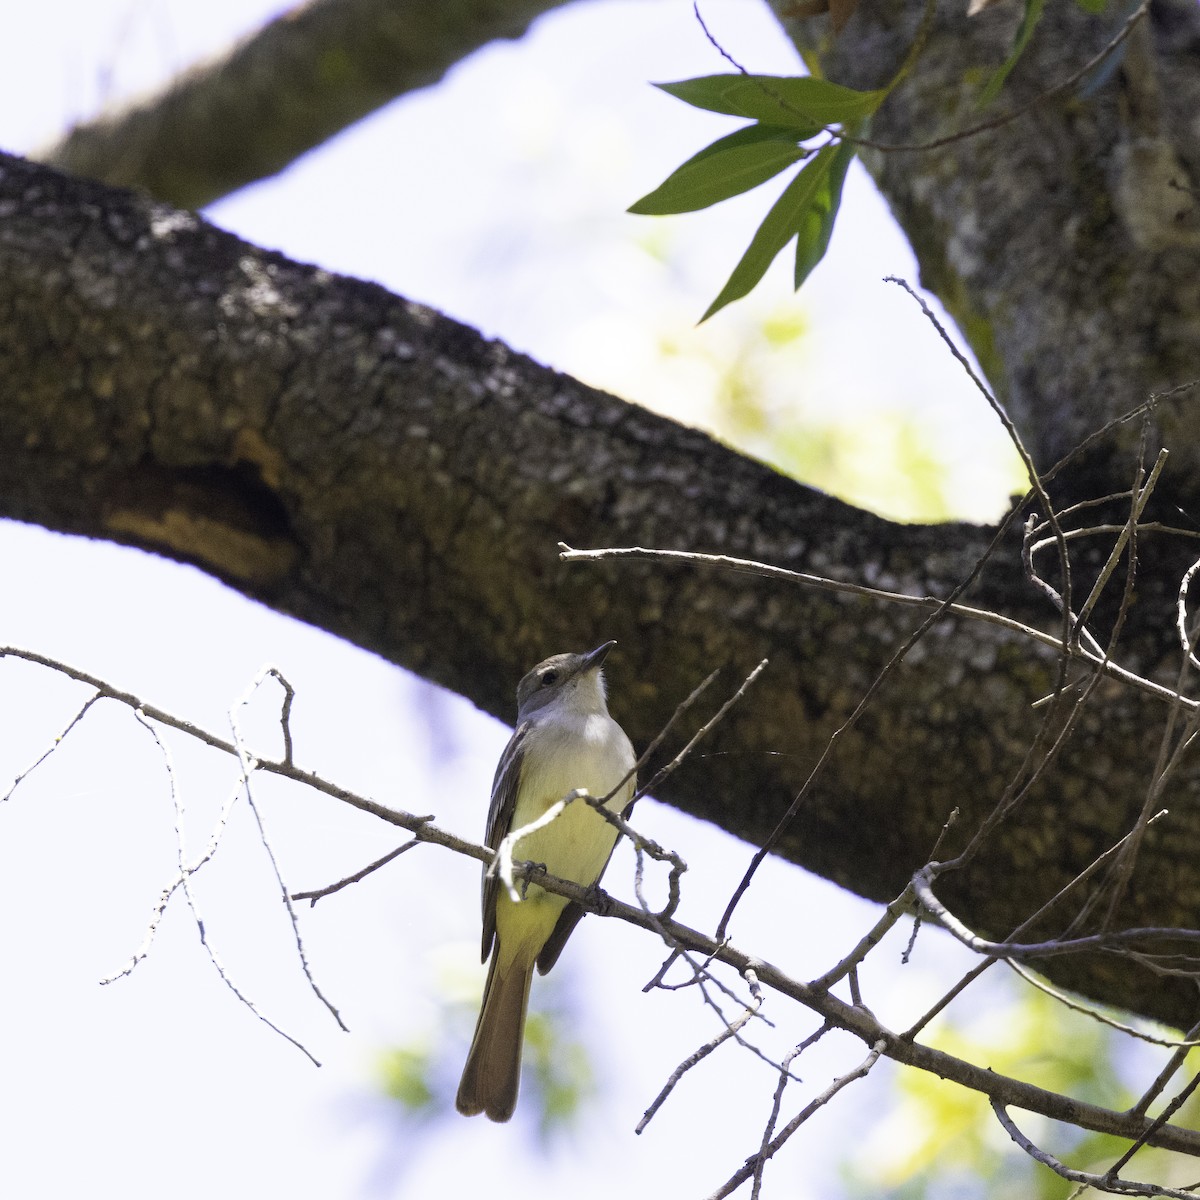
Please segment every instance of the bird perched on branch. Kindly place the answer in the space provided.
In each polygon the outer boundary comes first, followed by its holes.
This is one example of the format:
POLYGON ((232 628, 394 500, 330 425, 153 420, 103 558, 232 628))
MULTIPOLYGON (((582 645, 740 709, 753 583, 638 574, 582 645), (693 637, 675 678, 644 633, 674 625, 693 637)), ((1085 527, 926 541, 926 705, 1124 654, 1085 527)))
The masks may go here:
MULTIPOLYGON (((517 690, 518 725, 502 755, 494 778, 485 841, 495 851, 506 836, 543 816, 551 806, 581 788, 597 799, 608 797, 606 807, 619 814, 633 801, 636 757, 628 737, 608 712, 602 663, 615 642, 608 641, 587 654, 559 654, 545 660, 523 678, 517 690)), ((553 966, 583 912, 579 906, 532 883, 515 899, 493 871, 485 868, 482 892, 483 924, 482 959, 491 958, 478 1021, 456 1099, 457 1110, 466 1116, 484 1112, 493 1121, 508 1121, 516 1106, 527 1005, 534 965, 543 975, 553 966)), ((513 858, 543 864, 549 874, 588 888, 599 880, 615 845, 617 830, 584 800, 577 798, 545 826, 520 838, 513 848, 513 858)))

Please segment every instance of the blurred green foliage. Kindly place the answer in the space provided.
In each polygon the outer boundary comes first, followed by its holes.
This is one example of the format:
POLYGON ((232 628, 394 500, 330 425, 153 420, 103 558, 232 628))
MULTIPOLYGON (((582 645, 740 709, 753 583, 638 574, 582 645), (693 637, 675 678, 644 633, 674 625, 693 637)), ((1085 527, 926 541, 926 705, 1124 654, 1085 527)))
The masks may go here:
MULTIPOLYGON (((407 1122, 454 1116, 454 1096, 478 1011, 481 978, 467 980, 465 971, 443 970, 436 973, 433 985, 439 993, 431 1010, 434 1024, 421 1036, 405 1044, 384 1049, 375 1059, 375 1073, 379 1089, 401 1119, 407 1122)), ((574 1035, 579 1025, 572 1002, 555 980, 539 980, 527 1020, 519 1110, 536 1114, 539 1138, 546 1147, 577 1128, 577 1116, 596 1090, 589 1048, 574 1035)))
MULTIPOLYGON (((895 1103, 880 1122, 874 1135, 843 1168, 847 1196, 897 1200, 1064 1200, 1078 1187, 1031 1160, 1002 1130, 984 1097, 920 1071, 900 1069, 894 1076, 895 1103)), ((1012 986, 984 988, 977 996, 985 1005, 969 1016, 942 1020, 925 1040, 944 1051, 1049 1089, 1116 1110, 1128 1108, 1155 1077, 1170 1052, 1138 1041, 1064 1005, 1031 986, 1014 982, 1012 986)), ((1123 1139, 1080 1131, 1019 1110, 1009 1113, 1026 1136, 1069 1166, 1103 1174, 1129 1147, 1123 1139)), ((1186 1178, 1168 1179, 1171 1173, 1187 1167, 1159 1151, 1142 1149, 1122 1173, 1126 1177, 1184 1186, 1186 1178)), ((1200 1105, 1192 1098, 1177 1119, 1193 1127, 1200 1116, 1200 1105)), ((1163 1037, 1170 1034, 1143 1023, 1139 1026, 1163 1037)), ((1175 1078, 1181 1082, 1189 1078, 1186 1069, 1175 1078)))
MULTIPOLYGON (((711 400, 711 422, 716 435, 797 480, 896 520, 945 521, 955 517, 955 505, 947 490, 947 469, 926 423, 913 412, 896 408, 876 408, 846 412, 838 397, 831 397, 825 415, 815 415, 810 404, 793 403, 785 380, 794 379, 797 399, 804 393, 805 340, 811 327, 804 312, 786 305, 743 333, 732 355, 713 359, 715 380, 711 400)), ((677 352, 677 345, 668 334, 660 343, 660 351, 666 358, 677 352)))

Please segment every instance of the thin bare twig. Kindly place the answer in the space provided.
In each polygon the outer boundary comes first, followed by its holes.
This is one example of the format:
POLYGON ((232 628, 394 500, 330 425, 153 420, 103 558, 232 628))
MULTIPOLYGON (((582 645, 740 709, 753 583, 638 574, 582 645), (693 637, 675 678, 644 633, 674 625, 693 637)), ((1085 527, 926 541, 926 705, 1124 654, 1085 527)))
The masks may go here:
POLYGON ((933 892, 931 884, 936 874, 936 863, 915 873, 911 885, 919 901, 942 927, 963 944, 977 953, 993 958, 1013 958, 1024 960, 1057 957, 1100 950, 1115 950, 1138 955, 1152 961, 1162 957, 1145 951, 1136 951, 1132 948, 1139 942, 1176 942, 1200 947, 1200 930, 1169 927, 1138 927, 1066 938, 1060 937, 1038 942, 991 941, 977 935, 943 905, 933 892))
MULTIPOLYGON (((671 716, 637 759, 634 765, 614 786, 600 803, 605 804, 622 789, 630 779, 636 779, 642 768, 651 758, 673 727, 690 709, 721 673, 721 668, 717 667, 676 707, 671 716)), ((680 760, 688 753, 695 742, 715 724, 715 720, 704 727, 678 756, 680 760)), ((648 785, 640 788, 626 807, 624 815, 628 814, 634 805, 649 789, 648 785)), ((570 548, 560 542, 558 546, 560 553, 570 548)), ((602 815, 608 814, 608 809, 600 808, 602 815)), ((654 782, 658 782, 659 776, 655 776, 654 782)))
POLYGON ((134 714, 136 718, 151 735, 163 756, 169 782, 175 820, 180 885, 183 891, 201 941, 215 970, 228 989, 249 1011, 269 1028, 297 1048, 319 1068, 320 1063, 304 1044, 288 1033, 259 1010, 250 998, 238 987, 217 955, 208 937, 207 931, 189 882, 183 834, 183 818, 184 808, 171 753, 155 726, 143 711, 137 709, 134 714))
MULTIPOLYGON (((912 888, 909 884, 899 895, 888 904, 878 921, 843 958, 826 972, 811 983, 814 988, 829 989, 861 963, 903 916, 910 913, 915 917, 914 928, 907 947, 902 957, 902 962, 906 963, 911 952, 921 914, 912 888)), ((943 824, 930 855, 930 861, 935 860, 947 834, 959 817, 959 809, 955 808, 943 824)))
POLYGON ((881 1040, 872 1046, 870 1053, 855 1069, 838 1078, 823 1092, 800 1111, 771 1142, 748 1160, 745 1166, 731 1176, 724 1185, 711 1194, 708 1200, 723 1200, 761 1168, 761 1164, 774 1155, 801 1125, 845 1087, 868 1074, 880 1057, 885 1053, 886 1043, 881 1040))
POLYGON ((748 969, 744 974, 751 992, 751 1002, 733 1022, 726 1022, 725 1027, 716 1036, 692 1053, 677 1066, 654 1100, 646 1110, 635 1128, 635 1133, 640 1135, 686 1073, 702 1061, 722 1044, 735 1036, 761 1008, 764 998, 764 994, 752 969, 748 969))
MULTIPOLYGON (((713 1011, 723 1026, 729 1027, 731 1023, 719 1004, 708 992, 711 986, 745 1011, 747 1004, 710 969, 714 957, 707 954, 702 962, 697 963, 692 953, 681 947, 675 947, 672 956, 651 982, 643 986, 642 991, 646 993, 657 988, 667 991, 678 991, 694 987, 698 989, 705 1005, 713 1011), (683 961, 690 969, 693 977, 681 983, 669 985, 661 980, 667 966, 676 961, 683 961)), ((785 1068, 744 1036, 740 1025, 729 1034, 743 1048, 777 1072, 785 1068)), ((774 1024, 758 1008, 750 1013, 750 1018, 773 1028, 774 1024)), ((670 946, 672 935, 659 924, 649 926, 670 946)), ((753 961, 747 969, 753 971, 753 961)))
POLYGON ((857 143, 885 153, 908 153, 934 150, 1003 126, 1038 109, 1051 100, 1070 91, 1091 72, 1099 68, 1131 34, 1137 24, 1149 10, 1149 0, 1144 0, 1133 12, 1111 40, 1095 55, 1074 72, 1059 83, 1011 110, 957 132, 923 142, 903 143, 886 143, 854 138, 857 143))
POLYGON ((1151 1103, 1162 1093, 1170 1079, 1184 1062, 1189 1052, 1191 1039, 1200 1038, 1200 1021, 1188 1031, 1184 1044, 1173 1052, 1165 1065, 1140 1098, 1130 1109, 1132 1113, 1143 1115, 1147 1112, 1151 1103))
POLYGON ((1193 1037, 1178 1039, 1157 1036, 1108 1016, 1091 1006, 1080 1002, 1041 979, 1015 959, 1007 958, 1002 961, 1026 982, 1069 1009, 1125 1034, 1148 1043, 1164 1047, 1186 1049, 1200 1045, 1200 1039, 1193 1037))
POLYGON ((276 879, 280 895, 291 925, 298 959, 311 991, 324 1006, 345 1033, 348 1029, 339 1012, 317 983, 306 953, 300 929, 298 916, 267 830, 264 816, 254 797, 250 779, 257 767, 257 761, 247 751, 242 737, 238 714, 249 702, 256 691, 267 678, 273 678, 282 684, 285 690, 282 721, 285 744, 285 761, 290 763, 292 750, 288 721, 294 691, 278 669, 268 666, 262 668, 244 694, 230 709, 229 718, 238 760, 241 770, 241 785, 259 832, 260 841, 266 853, 276 879))
POLYGON ((1180 1190, 1143 1182, 1129 1181, 1077 1170, 1068 1167, 1055 1157, 1037 1146, 1022 1133, 1009 1116, 1005 1104, 993 1099, 992 1108, 998 1120, 1013 1141, 1030 1157, 1046 1166, 1064 1179, 1106 1192, 1121 1195, 1174 1198, 1172 1200, 1196 1200, 1194 1190, 1180 1190))
MULTIPOLYGON (((1106 926, 1113 922, 1130 882, 1145 833, 1149 827, 1152 812, 1160 801, 1167 783, 1183 756, 1195 741, 1200 715, 1194 710, 1186 710, 1181 703, 1169 710, 1158 753, 1145 798, 1131 837, 1113 867, 1105 922, 1106 926), (1185 724, 1176 739, 1174 735, 1176 724, 1182 716, 1185 724)), ((1176 683, 1175 693, 1181 698, 1185 679, 1190 673, 1193 657, 1191 652, 1195 636, 1193 642, 1185 645, 1176 683)))
MULTIPOLYGON (((241 791, 240 779, 234 786, 223 804, 206 846, 200 856, 190 864, 180 864, 175 874, 161 892, 158 900, 153 907, 143 940, 124 967, 99 980, 101 985, 108 985, 131 974, 136 967, 147 958, 166 910, 175 893, 215 856, 228 825, 229 817, 241 791)), ((177 846, 181 837, 181 827, 177 821, 176 832, 177 846)))
MULTIPOLYGON (((966 848, 952 862, 939 865, 941 870, 958 869, 980 850, 993 829, 1019 805, 1054 761, 1072 735, 1086 704, 1098 687, 1106 666, 1110 664, 1132 602, 1135 565, 1133 540, 1121 603, 1106 647, 1101 651, 1096 642, 1071 612, 1069 591, 1070 583, 1064 568, 1065 581, 1061 595, 1036 573, 1029 549, 1030 541, 1027 533, 1023 549, 1023 559, 1028 579, 1046 594, 1061 613, 1064 624, 1063 635, 1065 649, 1060 656, 1060 673, 1047 711, 1021 766, 1005 789, 1004 794, 981 824, 966 848), (1081 691, 1072 696, 1065 686, 1065 673, 1069 651, 1082 648, 1081 634, 1088 644, 1092 671, 1081 691), (1067 718, 1043 754, 1042 747, 1051 729, 1051 719, 1064 699, 1070 704, 1067 718)), ((1148 423, 1143 417, 1142 442, 1135 482, 1129 494, 1135 501, 1148 423)), ((1061 565, 1065 559, 1066 550, 1056 518, 1052 512, 1049 519, 1055 526, 1061 565)))
POLYGON ((102 698, 102 694, 98 691, 88 699, 46 749, 31 763, 18 773, 6 793, 0 797, 0 803, 7 802, 22 782, 50 757, 98 700, 102 698))
MULTIPOLYGON (((617 547, 583 550, 568 548, 559 556, 566 561, 596 561, 613 558, 641 558, 687 562, 782 580, 815 590, 862 597, 927 611, 936 616, 941 614, 961 617, 997 626, 1063 654, 1065 646, 1060 638, 1000 614, 929 596, 915 596, 837 580, 731 556, 638 547, 617 547)), ((1167 703, 1179 702, 1176 692, 1102 658, 1068 645, 1064 651, 1087 665, 1100 667, 1106 675, 1167 703)), ((1003 524, 980 561, 985 560, 1009 527, 1003 524)), ((1185 698, 1181 701, 1188 708, 1200 707, 1199 703, 1185 698)), ((963 594, 964 586, 955 589, 953 596, 963 594)), ((966 586, 975 581, 977 571, 970 576, 966 586)))
POLYGON ((1176 625, 1181 647, 1187 661, 1194 667, 1200 670, 1200 661, 1194 653, 1195 636, 1187 633, 1187 597, 1193 577, 1200 568, 1200 559, 1197 559, 1187 570, 1182 577, 1177 599, 1176 625))
POLYGON ((756 1200, 760 1196, 767 1159, 767 1153, 778 1122, 784 1092, 791 1079, 790 1070, 791 1063, 804 1049, 803 1043, 791 1050, 782 1062, 782 1066, 772 1099, 772 1106, 765 1125, 758 1152, 753 1165, 751 1200, 756 1200))
POLYGON ((1153 1119, 1150 1125, 1131 1145, 1125 1152, 1105 1173, 1105 1179, 1115 1178, 1118 1173, 1146 1143, 1147 1138, 1157 1129, 1168 1123, 1171 1117, 1175 1115, 1200 1084, 1200 1075, 1193 1075, 1192 1079, 1180 1091, 1164 1108, 1163 1112, 1153 1119))
MULTIPOLYGON (((407 829, 420 840, 439 845, 485 863, 492 861, 492 852, 474 842, 451 833, 429 822, 427 818, 388 807, 333 783, 314 772, 304 770, 283 761, 256 759, 256 770, 285 778, 400 828, 407 829)), ((42 666, 99 691, 101 699, 110 699, 135 712, 139 711, 156 723, 182 732, 209 747, 237 758, 237 749, 231 741, 173 714, 76 667, 33 651, 9 645, 0 647, 0 659, 9 656, 42 666)))
POLYGON ((937 622, 953 608, 959 598, 973 583, 1015 519, 1017 510, 1014 506, 1001 522, 988 546, 969 573, 942 602, 936 601, 933 611, 908 637, 879 671, 848 718, 831 734, 815 764, 784 814, 751 861, 725 908, 717 928, 717 938, 724 938, 733 913, 764 859, 776 846, 808 795, 827 767, 841 738, 851 731, 870 706, 874 698, 911 650, 937 622))
POLYGON ((1149 476, 1141 490, 1136 490, 1131 497, 1130 516, 1118 536, 1112 549, 1076 619, 1076 631, 1083 628, 1121 559, 1127 544, 1130 548, 1130 564, 1136 563, 1136 539, 1139 529, 1138 522, 1166 464, 1168 451, 1161 448, 1149 476))
MULTIPOLYGON (((1138 536, 1149 534, 1160 534, 1188 540, 1200 540, 1200 531, 1171 526, 1158 521, 1138 522, 1137 529, 1138 536)), ((1128 528, 1127 524, 1102 523, 1064 531, 1064 537, 1068 542, 1087 538, 1119 533, 1128 528)), ((1032 551, 1036 553, 1055 543, 1053 539, 1043 539, 1033 543, 1032 551)), ((1059 514, 1060 518, 1068 510, 1062 510, 1059 514)), ((1038 532, 1035 526, 1034 535, 1038 532)))
POLYGON ((912 911, 914 907, 914 893, 910 885, 888 904, 875 924, 841 960, 810 984, 814 989, 827 990, 847 975, 877 946, 905 913, 912 911))
MULTIPOLYGON (((1043 579, 1036 569, 1033 549, 1034 543, 1032 531, 1039 521, 1037 513, 1030 513, 1024 524, 1022 546, 1022 561, 1027 581, 1047 598, 1055 609, 1070 622, 1072 632, 1070 646, 1080 646, 1078 633, 1081 628, 1076 615, 1072 612, 1062 596, 1047 580, 1043 579)), ((1086 643, 1085 652, 1097 658, 1104 656, 1099 644, 1089 631, 1083 628, 1082 633, 1086 643)), ((1061 535, 1038 544, 1043 545, 1048 543, 1058 548, 1065 542, 1066 535, 1060 530, 1061 535)), ((1059 691, 1056 687, 1054 697, 1058 697, 1059 691)))
MULTIPOLYGON (((310 907, 314 907, 317 900, 333 894, 360 881, 414 847, 421 844, 418 839, 413 838, 360 870, 332 884, 317 890, 293 893, 291 897, 293 901, 310 900, 310 907)), ((434 818, 430 815, 425 819, 431 822, 434 818)))
POLYGON ((733 706, 742 699, 750 687, 767 666, 769 660, 764 658, 750 673, 735 693, 725 702, 714 716, 697 731, 676 757, 659 770, 650 781, 640 788, 635 799, 654 790, 672 773, 679 767, 697 744, 723 720, 733 706))
MULTIPOLYGON (((1063 629, 1061 641, 1064 646, 1070 645, 1070 613, 1072 601, 1071 567, 1065 539, 1044 482, 1015 424, 1004 407, 978 374, 925 301, 907 281, 898 276, 885 276, 884 281, 897 285, 917 303, 944 343, 999 420, 1022 461, 1030 481, 1033 492, 1046 511, 1046 517, 1058 546, 1063 604, 1063 629)), ((1066 656, 1060 660, 1060 679, 1057 691, 1065 680, 1066 656)))

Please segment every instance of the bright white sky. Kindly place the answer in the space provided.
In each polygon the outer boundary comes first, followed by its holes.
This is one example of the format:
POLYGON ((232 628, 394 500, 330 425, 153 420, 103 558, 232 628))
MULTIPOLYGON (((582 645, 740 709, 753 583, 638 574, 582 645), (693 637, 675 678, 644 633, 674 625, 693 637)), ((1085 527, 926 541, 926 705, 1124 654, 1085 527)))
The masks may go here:
MULTIPOLYGON (((660 955, 644 938, 611 923, 585 921, 558 970, 534 986, 542 1001, 576 1005, 602 1086, 578 1136, 534 1160, 534 1104, 508 1128, 453 1118, 421 1128, 406 1125, 374 1094, 370 1067, 381 1047, 428 1041, 447 1046, 438 1077, 451 1095, 477 997, 477 868, 424 848, 302 917, 309 960, 353 1031, 340 1035, 305 990, 246 808, 236 810, 224 849, 197 884, 211 939, 244 990, 327 1064, 319 1071, 241 1008, 216 980, 182 906, 169 912, 152 955, 129 980, 97 987, 140 944, 149 910, 175 863, 170 796, 156 745, 125 710, 98 710, 0 812, 0 959, 6 966, 0 1025, 0 1194, 16 1197, 404 1196, 507 1195, 705 1195, 755 1148, 775 1080, 759 1062, 725 1048, 683 1085, 641 1139, 631 1129, 673 1067, 716 1029, 693 995, 640 994, 660 955), (463 1002, 448 1018, 439 999, 447 988, 463 1002)), ((795 313, 813 332, 770 371, 768 408, 823 417, 918 409, 954 468, 951 489, 963 514, 992 515, 1010 484, 994 425, 908 299, 878 281, 889 272, 917 278, 911 258, 864 179, 852 177, 831 254, 799 299, 790 299, 785 271, 773 272, 754 299, 693 330, 769 200, 762 196, 662 224, 624 215, 624 207, 727 126, 646 86, 724 69, 681 0, 640 3, 577 4, 541 22, 529 39, 481 52, 441 86, 397 103, 273 180, 213 207, 210 218, 250 240, 425 300, 558 367, 702 425, 713 421, 713 386, 765 313, 795 313)), ((0 640, 61 657, 214 729, 264 661, 278 664, 296 685, 297 758, 345 784, 479 837, 504 726, 369 655, 247 602, 195 571, 139 554, 0 522, 0 640)), ((45 0, 5 12, 0 96, 0 147, 26 152, 101 101, 147 85, 222 45, 278 6, 242 0, 45 0)), ((873 908, 787 865, 768 863, 734 927, 735 941, 805 977, 823 970, 874 917, 873 908)), ((322 886, 394 846, 393 835, 329 802, 263 784, 266 812, 292 887, 322 886)), ((0 790, 64 725, 84 695, 44 672, 0 661, 0 790)), ((637 821, 695 866, 683 919, 711 924, 749 858, 746 846, 650 803, 637 821)), ((861 1093, 822 1115, 775 1169, 781 1195, 830 1196, 839 1153, 879 1136, 879 1105, 861 1093)), ((796 59, 759 6, 710 0, 705 15, 736 57, 758 71, 794 71, 796 59)), ((171 738, 187 805, 188 845, 201 846, 234 779, 230 765, 171 738)), ((793 1109, 863 1054, 844 1043, 801 1068, 813 1087, 790 1094, 793 1109)), ((892 1013, 916 1012, 929 979, 919 959, 887 988, 892 1013)), ((776 1052, 809 1033, 812 1021, 773 1000, 776 1052)), ((617 858, 607 880, 628 892, 628 858, 617 858)), ((261 703, 260 739, 271 747, 270 703, 261 703)), ((618 718, 623 679, 609 680, 618 718)), ((926 938, 930 962, 946 951, 926 938)))

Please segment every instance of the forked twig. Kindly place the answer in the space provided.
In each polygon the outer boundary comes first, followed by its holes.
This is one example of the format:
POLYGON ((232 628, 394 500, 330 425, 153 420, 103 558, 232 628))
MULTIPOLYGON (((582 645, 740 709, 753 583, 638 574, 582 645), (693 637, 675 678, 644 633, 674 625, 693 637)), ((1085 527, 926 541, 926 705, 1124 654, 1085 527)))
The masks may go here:
MULTIPOLYGON (((99 980, 100 985, 107 985, 130 975, 137 966, 147 958, 156 936, 158 928, 173 896, 190 878, 198 873, 216 854, 228 825, 229 817, 241 791, 241 784, 238 780, 223 804, 204 851, 191 863, 178 866, 176 873, 164 888, 152 909, 143 940, 124 967, 99 980)), ((176 833, 177 845, 181 845, 182 829, 177 813, 176 822, 176 833)))
POLYGON ((759 1010, 763 1004, 764 996, 756 975, 752 969, 748 969, 744 974, 751 993, 751 1001, 733 1022, 727 1022, 724 1029, 681 1062, 672 1073, 654 1100, 646 1110, 635 1128, 635 1133, 640 1135, 685 1074, 729 1039, 734 1038, 759 1010))
POLYGON ((1010 110, 959 131, 922 142, 904 143, 886 143, 858 139, 859 143, 884 153, 903 153, 926 152, 944 147, 1005 125, 1034 111, 1056 97, 1070 92, 1086 77, 1102 65, 1132 33, 1137 24, 1149 11, 1149 0, 1142 0, 1109 42, 1096 54, 1059 83, 1010 110))
POLYGON ((209 939, 205 923, 200 914, 197 902, 189 882, 190 872, 186 869, 183 833, 183 819, 184 807, 170 750, 154 725, 141 710, 135 710, 135 717, 151 735, 163 756, 169 782, 175 820, 180 885, 182 889, 201 941, 216 972, 228 989, 249 1011, 269 1028, 297 1048, 319 1068, 320 1063, 304 1044, 288 1033, 259 1010, 252 1000, 238 987, 219 958, 209 939))
POLYGON ((723 1200, 755 1174, 761 1175, 762 1165, 779 1150, 801 1125, 822 1107, 829 1103, 836 1094, 851 1083, 866 1076, 886 1050, 886 1044, 882 1040, 873 1046, 865 1059, 856 1068, 833 1081, 828 1088, 801 1110, 767 1146, 751 1157, 743 1167, 729 1178, 724 1185, 711 1194, 708 1200, 723 1200))
POLYGON ((258 828, 260 840, 274 873, 281 898, 291 925, 298 959, 311 991, 324 1006, 344 1032, 349 1032, 339 1012, 318 985, 307 957, 299 925, 299 919, 268 833, 264 816, 254 797, 250 779, 257 767, 257 762, 246 749, 242 735, 238 715, 266 679, 273 678, 283 685, 285 692, 281 718, 285 747, 285 762, 291 762, 292 746, 288 722, 294 691, 276 667, 263 667, 244 694, 228 712, 241 774, 240 784, 258 828))

